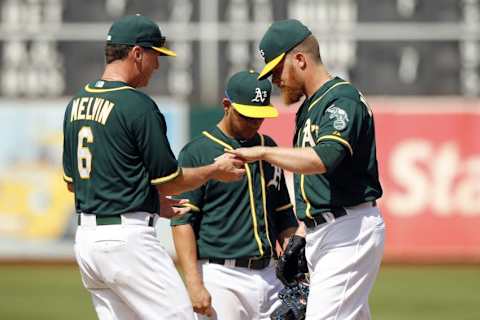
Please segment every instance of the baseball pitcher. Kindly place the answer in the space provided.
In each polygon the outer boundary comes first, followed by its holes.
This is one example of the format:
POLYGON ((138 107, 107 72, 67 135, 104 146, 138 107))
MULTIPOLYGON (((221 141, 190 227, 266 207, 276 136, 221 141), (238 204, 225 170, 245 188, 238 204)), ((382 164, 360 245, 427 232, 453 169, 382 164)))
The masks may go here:
MULTIPOLYGON (((297 216, 305 223, 305 254, 310 274, 310 284, 306 315, 306 320, 349 319, 361 320, 370 318, 368 298, 378 272, 383 253, 385 227, 376 200, 382 196, 382 189, 379 183, 373 114, 361 93, 351 84, 338 77, 332 77, 322 62, 318 42, 309 29, 298 20, 275 21, 269 28, 260 42, 260 48, 266 64, 260 75, 260 80, 272 74, 272 82, 280 88, 285 104, 292 104, 305 97, 297 113, 294 143, 295 148, 279 148, 263 146, 228 151, 246 161, 267 161, 284 169, 295 172, 294 178, 297 216)), ((283 272, 287 264, 279 263, 279 274, 283 272)))

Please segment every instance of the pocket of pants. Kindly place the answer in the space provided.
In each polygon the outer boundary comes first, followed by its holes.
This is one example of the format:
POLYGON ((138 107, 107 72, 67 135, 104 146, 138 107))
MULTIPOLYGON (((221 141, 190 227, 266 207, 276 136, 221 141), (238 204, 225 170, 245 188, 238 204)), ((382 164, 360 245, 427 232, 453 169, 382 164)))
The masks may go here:
POLYGON ((126 241, 120 240, 99 240, 94 242, 94 247, 96 251, 100 251, 104 253, 107 253, 122 250, 127 245, 126 241))

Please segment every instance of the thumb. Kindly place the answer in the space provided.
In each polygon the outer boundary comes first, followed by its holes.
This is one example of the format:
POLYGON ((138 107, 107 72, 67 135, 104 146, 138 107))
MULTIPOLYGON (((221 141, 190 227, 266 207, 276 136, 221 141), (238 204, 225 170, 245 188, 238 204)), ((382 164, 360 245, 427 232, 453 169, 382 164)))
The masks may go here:
POLYGON ((210 306, 206 309, 205 314, 206 316, 211 317, 214 315, 214 311, 212 307, 213 306, 210 306))

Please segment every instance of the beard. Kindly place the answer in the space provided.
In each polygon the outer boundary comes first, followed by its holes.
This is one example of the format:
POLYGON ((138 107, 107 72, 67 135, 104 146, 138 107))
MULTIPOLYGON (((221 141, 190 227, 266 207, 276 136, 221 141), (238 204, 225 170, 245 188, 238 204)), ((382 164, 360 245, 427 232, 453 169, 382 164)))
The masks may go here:
POLYGON ((281 94, 283 102, 287 105, 287 106, 295 103, 299 101, 303 96, 304 95, 303 90, 302 90, 298 88, 287 87, 285 86, 281 88, 281 94))
POLYGON ((300 82, 291 66, 289 66, 287 70, 287 80, 285 84, 281 88, 281 93, 283 102, 287 105, 293 104, 299 101, 303 97, 304 93, 300 84, 300 82))

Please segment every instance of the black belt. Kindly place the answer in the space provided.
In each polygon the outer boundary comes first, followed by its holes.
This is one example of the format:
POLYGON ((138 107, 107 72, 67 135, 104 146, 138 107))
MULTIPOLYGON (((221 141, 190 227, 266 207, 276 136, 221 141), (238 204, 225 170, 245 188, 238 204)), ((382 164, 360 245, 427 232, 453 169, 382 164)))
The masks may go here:
MULTIPOLYGON (((96 221, 96 225, 117 225, 122 224, 121 215, 107 216, 98 216, 98 215, 95 217, 96 221)), ((155 216, 151 215, 148 221, 148 226, 153 228, 154 224, 154 217, 155 216)), ((77 216, 77 225, 81 225, 81 216, 79 213, 77 216)))
POLYGON ((265 268, 270 264, 271 258, 272 257, 265 257, 263 258, 248 258, 228 259, 212 258, 208 258, 209 263, 211 263, 223 265, 228 265, 231 263, 236 267, 240 267, 247 268, 255 270, 260 270, 265 268))
MULTIPOLYGON (((333 215, 333 218, 337 219, 348 214, 345 208, 341 207, 336 207, 338 208, 332 208, 328 211, 320 214, 311 218, 306 217, 304 221, 305 225, 309 228, 313 228, 327 222, 327 219, 329 219, 329 216, 333 215)), ((376 200, 372 200, 374 201, 368 201, 362 204, 358 205, 359 206, 364 205, 368 205, 372 207, 376 207, 377 205, 376 200)), ((354 208, 355 206, 353 207, 348 207, 350 208, 354 208)))
POLYGON ((326 223, 328 218, 328 215, 332 215, 336 219, 341 217, 347 215, 347 211, 343 208, 339 207, 341 208, 334 208, 330 209, 330 211, 314 216, 311 218, 306 217, 304 221, 305 224, 307 228, 313 228, 322 224, 326 223))

